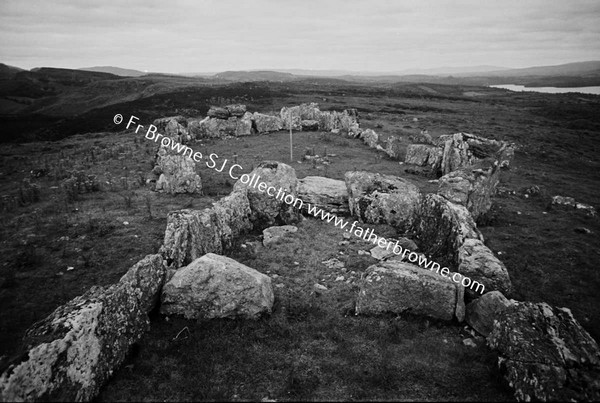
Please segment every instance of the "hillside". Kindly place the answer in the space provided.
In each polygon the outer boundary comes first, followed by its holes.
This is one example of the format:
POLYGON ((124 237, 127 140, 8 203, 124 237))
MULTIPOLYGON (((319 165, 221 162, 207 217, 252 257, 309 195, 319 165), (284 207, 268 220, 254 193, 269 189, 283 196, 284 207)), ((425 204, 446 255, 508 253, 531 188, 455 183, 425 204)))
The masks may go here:
POLYGON ((246 82, 255 81, 291 81, 297 79, 297 76, 290 73, 285 73, 274 71, 228 71, 216 74, 213 77, 217 79, 246 82))
POLYGON ((137 70, 131 69, 127 69, 118 67, 110 66, 94 66, 96 67, 79 68, 78 70, 86 71, 99 72, 109 73, 114 75, 126 77, 137 77, 142 76, 148 74, 148 73, 137 70))

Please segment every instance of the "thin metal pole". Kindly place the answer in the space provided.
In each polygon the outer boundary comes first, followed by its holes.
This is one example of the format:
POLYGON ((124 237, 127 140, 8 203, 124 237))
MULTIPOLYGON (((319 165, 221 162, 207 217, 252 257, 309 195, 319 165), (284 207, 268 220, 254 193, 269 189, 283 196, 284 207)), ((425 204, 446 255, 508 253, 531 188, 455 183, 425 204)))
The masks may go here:
POLYGON ((289 116, 290 116, 289 120, 290 136, 290 162, 294 161, 293 160, 293 146, 292 127, 292 112, 290 108, 289 112, 289 116))

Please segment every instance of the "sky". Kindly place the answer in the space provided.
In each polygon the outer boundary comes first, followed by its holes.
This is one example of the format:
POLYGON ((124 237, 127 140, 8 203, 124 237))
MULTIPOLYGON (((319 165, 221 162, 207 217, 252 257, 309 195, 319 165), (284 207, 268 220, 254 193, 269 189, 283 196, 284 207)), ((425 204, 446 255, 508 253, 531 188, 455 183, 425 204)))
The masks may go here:
POLYGON ((377 72, 399 72, 407 70, 453 66, 472 66, 529 67, 600 59, 600 0, 390 0, 244 0, 132 0, 126 1, 48 0, 0 0, 0 62, 27 69, 40 66, 71 68, 109 65, 146 71, 171 73, 261 69, 299 69, 377 72))

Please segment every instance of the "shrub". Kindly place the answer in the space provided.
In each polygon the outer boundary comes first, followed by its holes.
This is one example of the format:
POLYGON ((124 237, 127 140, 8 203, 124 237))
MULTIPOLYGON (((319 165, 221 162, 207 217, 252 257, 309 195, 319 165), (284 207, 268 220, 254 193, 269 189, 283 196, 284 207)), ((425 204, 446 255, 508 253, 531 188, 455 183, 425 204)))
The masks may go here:
POLYGON ((79 171, 76 171, 68 178, 64 180, 61 184, 61 186, 65 193, 67 197, 68 201, 76 200, 79 194, 95 192, 100 190, 99 182, 98 181, 96 175, 87 175, 83 172, 79 171))

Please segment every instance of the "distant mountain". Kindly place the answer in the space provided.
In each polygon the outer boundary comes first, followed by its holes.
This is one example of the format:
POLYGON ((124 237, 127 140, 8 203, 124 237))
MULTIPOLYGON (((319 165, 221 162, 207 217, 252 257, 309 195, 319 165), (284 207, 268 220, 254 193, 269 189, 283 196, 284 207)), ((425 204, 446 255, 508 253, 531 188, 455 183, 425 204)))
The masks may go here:
POLYGON ((478 66, 471 66, 449 67, 432 68, 424 69, 419 69, 407 70, 396 73, 396 74, 407 75, 460 75, 478 73, 485 73, 493 71, 511 70, 509 68, 496 66, 484 65, 478 66))
POLYGON ((245 82, 258 81, 291 81, 299 78, 290 73, 285 73, 273 71, 225 71, 227 72, 216 73, 212 78, 224 80, 245 82))
POLYGON ((100 72, 113 74, 118 76, 129 77, 137 77, 142 76, 148 74, 138 70, 130 69, 126 69, 118 67, 108 66, 96 66, 94 67, 81 68, 77 70, 100 72))
MULTIPOLYGON (((446 75, 472 73, 482 73, 490 71, 496 71, 505 70, 508 68, 495 66, 476 66, 468 67, 464 66, 462 67, 447 67, 423 69, 412 69, 408 70, 380 72, 364 71, 338 70, 323 70, 301 69, 280 69, 276 68, 265 70, 249 70, 243 73, 250 73, 252 74, 270 72, 287 73, 295 76, 324 77, 338 77, 349 76, 356 77, 363 76, 367 77, 417 75, 446 75)), ((207 74, 197 73, 194 75, 205 75, 207 74)), ((220 75, 224 73, 216 73, 220 75)))
POLYGON ((491 76, 495 77, 500 76, 504 77, 527 76, 575 76, 600 75, 600 61, 586 61, 550 66, 539 66, 524 68, 513 69, 493 71, 489 71, 483 75, 487 76, 491 76))

